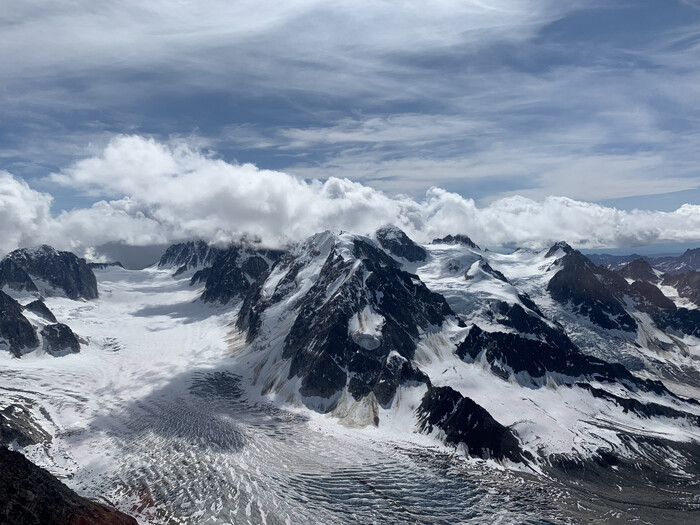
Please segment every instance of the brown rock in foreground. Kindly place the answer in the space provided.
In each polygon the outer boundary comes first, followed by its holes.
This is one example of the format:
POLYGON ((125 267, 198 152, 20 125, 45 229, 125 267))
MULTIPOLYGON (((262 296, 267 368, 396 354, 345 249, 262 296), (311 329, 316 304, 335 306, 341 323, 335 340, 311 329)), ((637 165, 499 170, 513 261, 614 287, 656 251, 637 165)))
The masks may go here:
POLYGON ((0 447, 0 524, 47 525, 137 525, 137 520, 118 511, 79 496, 47 471, 35 465, 25 458, 22 454, 0 447))

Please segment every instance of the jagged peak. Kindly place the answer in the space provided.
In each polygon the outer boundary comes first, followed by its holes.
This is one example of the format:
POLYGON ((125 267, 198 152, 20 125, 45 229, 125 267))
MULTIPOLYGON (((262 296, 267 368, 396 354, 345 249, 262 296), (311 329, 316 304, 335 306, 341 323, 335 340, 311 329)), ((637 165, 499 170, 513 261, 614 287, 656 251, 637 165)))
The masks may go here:
POLYGON ((568 243, 564 241, 559 241, 550 247, 545 256, 547 258, 555 256, 557 252, 561 251, 568 254, 575 250, 571 247, 568 243))
POLYGON ((474 249, 481 250, 481 248, 475 243, 466 235, 461 234, 451 235, 451 234, 444 237, 434 239, 430 244, 461 244, 474 249))
POLYGON ((381 247, 397 257, 403 258, 410 262, 423 261, 427 259, 427 252, 419 245, 405 234, 402 230, 392 224, 379 229, 374 233, 381 247))

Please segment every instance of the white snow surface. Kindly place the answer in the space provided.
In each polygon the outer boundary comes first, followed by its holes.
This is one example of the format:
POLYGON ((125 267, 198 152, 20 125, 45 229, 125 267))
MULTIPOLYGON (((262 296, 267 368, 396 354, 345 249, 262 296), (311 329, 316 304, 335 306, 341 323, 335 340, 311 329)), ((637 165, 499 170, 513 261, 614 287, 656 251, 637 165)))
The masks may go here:
MULTIPOLYGON (((171 271, 152 268, 136 271, 112 267, 97 271, 100 298, 89 302, 50 297, 46 305, 86 341, 79 354, 56 358, 36 351, 16 360, 7 353, 0 354, 2 405, 23 404, 53 437, 51 444, 26 447, 22 452, 86 497, 101 498, 136 516, 141 523, 196 522, 219 523, 317 523, 337 523, 354 512, 360 521, 372 521, 371 509, 398 521, 408 504, 411 516, 451 516, 464 511, 463 521, 478 522, 486 516, 502 516, 505 524, 538 515, 541 509, 508 508, 511 495, 523 481, 475 460, 469 461, 470 478, 440 478, 425 464, 415 463, 414 455, 454 454, 432 437, 414 433, 415 414, 425 387, 401 387, 390 409, 373 408, 370 402, 328 415, 287 403, 284 390, 264 395, 262 389, 245 387, 252 375, 265 373, 286 380, 285 361, 250 348, 231 326, 237 310, 196 300, 202 289, 189 287, 187 278, 172 279, 171 271), (244 402, 229 396, 200 399, 188 394, 193 378, 216 378, 215 386, 241 373, 244 402), (367 478, 394 488, 404 508, 389 505, 385 495, 368 492, 365 485, 353 480, 367 478), (368 416, 379 413, 380 427, 366 426, 368 416), (366 501, 359 507, 338 508, 346 501, 366 501), (343 492, 329 507, 324 497, 343 492), (340 490, 334 477, 338 471, 345 481, 340 490), (269 400, 287 409, 280 412, 269 400), (453 502, 472 503, 455 508, 453 502)), ((379 319, 369 311, 363 316, 372 332, 378 331, 379 319)), ((280 349, 279 341, 269 340, 269 350, 280 349)), ((287 381, 288 394, 299 386, 287 381)), ((299 287, 308 285, 301 274, 299 287)))
MULTIPOLYGON (((262 287, 264 298, 282 291, 284 299, 266 310, 260 337, 250 344, 233 326, 238 309, 198 302, 202 287, 190 287, 188 277, 173 278, 171 270, 148 269, 135 271, 112 267, 97 271, 100 297, 92 301, 73 301, 58 296, 45 299, 51 311, 85 341, 80 353, 57 358, 36 351, 17 359, 1 352, 3 404, 31 402, 31 413, 54 436, 51 445, 27 447, 24 454, 63 478, 69 486, 91 497, 103 496, 123 510, 136 513, 142 523, 165 523, 168 517, 182 512, 190 523, 207 518, 213 523, 282 521, 323 522, 329 506, 299 506, 279 495, 296 491, 308 480, 338 488, 333 472, 383 465, 416 492, 423 480, 404 470, 401 448, 453 454, 433 437, 415 433, 416 413, 426 386, 401 386, 390 408, 379 407, 371 396, 358 404, 344 392, 335 400, 300 399, 298 378, 288 379, 289 363, 282 358, 284 338, 295 320, 294 305, 311 288, 332 248, 348 261, 351 257, 353 235, 324 232, 294 249, 302 266, 286 290, 279 289, 290 269, 278 264, 262 287), (214 401, 195 405, 186 394, 192 377, 240 375, 247 408, 240 412, 214 401), (193 469, 198 469, 203 482, 187 486, 193 469), (316 412, 334 402, 338 407, 329 415, 316 412), (205 440, 214 440, 220 448, 204 448, 205 440)), ((549 385, 535 389, 494 376, 483 362, 466 363, 455 355, 455 346, 465 338, 468 329, 449 321, 439 330, 421 335, 415 361, 436 386, 449 386, 480 404, 501 424, 512 427, 530 452, 591 454, 599 448, 623 447, 615 429, 678 441, 700 441, 700 430, 681 419, 639 417, 578 387, 549 385)), ((461 245, 428 245, 429 259, 412 267, 428 287, 445 295, 452 308, 489 326, 478 316, 477 305, 489 298, 518 303, 518 291, 526 291, 546 313, 559 311, 545 292, 555 257, 545 258, 542 252, 520 251, 507 255, 488 253, 489 264, 506 275, 509 285, 474 267, 485 254, 461 245)), ((381 336, 384 318, 367 306, 349 321, 348 331, 371 348, 381 336)), ((507 499, 474 501, 476 520, 509 513, 507 499)), ((675 400, 646 393, 632 393, 594 382, 593 386, 642 401, 682 408, 675 400)), ((684 338, 689 360, 699 358, 697 338, 684 338)), ((487 465, 493 476, 493 462, 469 461, 470 469, 487 465)), ((700 408, 683 405, 682 409, 700 415, 700 408)), ((34 324, 45 322, 28 314, 34 324)))

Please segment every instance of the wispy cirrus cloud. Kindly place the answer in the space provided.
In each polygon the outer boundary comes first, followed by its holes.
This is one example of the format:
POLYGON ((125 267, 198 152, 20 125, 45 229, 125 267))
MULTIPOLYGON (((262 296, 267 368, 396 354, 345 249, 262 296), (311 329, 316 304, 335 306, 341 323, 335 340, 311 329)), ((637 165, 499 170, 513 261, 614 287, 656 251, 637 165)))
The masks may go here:
MULTIPOLYGON (((0 66, 4 74, 0 89, 0 166, 32 180, 94 153, 115 135, 134 133, 161 138, 194 135, 227 158, 317 179, 348 178, 393 194, 422 195, 435 184, 484 202, 516 194, 538 199, 553 195, 596 201, 686 191, 696 195, 700 184, 695 167, 698 111, 700 15, 692 2, 642 0, 631 3, 573 0, 445 0, 427 5, 420 2, 367 2, 296 0, 272 7, 251 1, 107 2, 29 0, 0 15, 0 66)), ((66 189, 54 197, 58 208, 74 207, 77 201, 66 189)))

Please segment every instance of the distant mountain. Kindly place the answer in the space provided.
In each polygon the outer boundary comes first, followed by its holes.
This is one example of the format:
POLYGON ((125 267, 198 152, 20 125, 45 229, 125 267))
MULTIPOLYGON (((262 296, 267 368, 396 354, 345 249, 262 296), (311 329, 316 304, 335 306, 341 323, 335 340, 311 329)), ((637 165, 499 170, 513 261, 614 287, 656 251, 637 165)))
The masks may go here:
POLYGON ((641 259, 636 259, 628 263, 617 270, 616 270, 622 277, 636 281, 643 281, 655 283, 659 281, 659 278, 651 265, 648 261, 640 258, 641 259))
POLYGON ((700 248, 687 249, 681 256, 665 256, 657 257, 643 256, 635 254, 622 256, 603 254, 589 254, 587 257, 597 265, 601 265, 613 270, 618 270, 629 263, 639 259, 647 261, 653 268, 663 273, 677 274, 689 271, 695 271, 700 270, 700 248))

